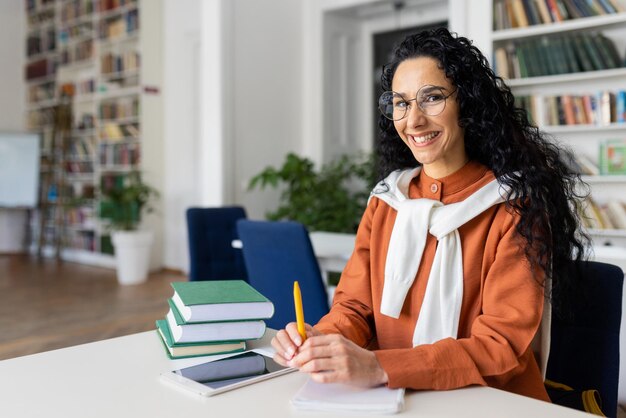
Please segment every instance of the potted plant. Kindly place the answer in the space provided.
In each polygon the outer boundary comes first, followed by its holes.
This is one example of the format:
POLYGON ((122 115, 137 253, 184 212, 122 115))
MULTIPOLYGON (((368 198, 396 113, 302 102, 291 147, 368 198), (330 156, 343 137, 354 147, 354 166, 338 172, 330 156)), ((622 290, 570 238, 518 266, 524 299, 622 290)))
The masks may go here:
POLYGON ((369 194, 376 181, 375 159, 373 155, 365 154, 345 155, 323 166, 316 172, 313 161, 289 152, 281 168, 268 167, 250 180, 249 189, 270 187, 274 188, 283 187, 278 209, 265 215, 270 220, 281 220, 285 219, 297 221, 305 225, 309 230, 348 233, 355 233, 366 205, 369 194))
POLYGON ((117 276, 120 284, 136 284, 144 282, 147 278, 150 258, 150 250, 154 237, 152 231, 139 229, 142 215, 153 211, 152 203, 159 195, 155 189, 143 182, 140 172, 134 171, 127 174, 114 176, 106 178, 101 187, 101 217, 108 220, 108 228, 111 232, 111 239, 114 249, 117 265, 117 276))

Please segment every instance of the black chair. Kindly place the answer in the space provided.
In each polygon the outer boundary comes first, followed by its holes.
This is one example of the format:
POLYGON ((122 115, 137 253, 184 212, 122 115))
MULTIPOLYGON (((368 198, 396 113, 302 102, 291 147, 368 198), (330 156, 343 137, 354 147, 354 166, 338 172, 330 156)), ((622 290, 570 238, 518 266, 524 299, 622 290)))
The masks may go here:
POLYGON ((265 323, 271 328, 282 329, 289 322, 295 321, 293 294, 293 282, 297 280, 301 289, 306 323, 315 324, 329 310, 326 290, 307 230, 302 224, 295 222, 279 222, 239 220, 237 224, 238 233, 243 245, 243 254, 250 284, 275 304, 275 315, 265 323))
POLYGON ((189 280, 193 281, 202 280, 226 280, 235 279, 248 280, 242 254, 240 249, 233 248, 232 241, 238 239, 235 224, 237 220, 246 218, 246 211, 241 207, 235 206, 233 207, 201 208, 189 208, 186 212, 189 245, 190 267, 189 280))
POLYGON ((582 291, 573 301, 571 306, 564 307, 572 314, 561 317, 552 314, 550 351, 546 374, 548 380, 564 384, 578 390, 596 389, 600 393, 602 409, 607 416, 615 417, 617 412, 617 402, 619 378, 619 339, 622 310, 622 291, 624 274, 618 266, 596 262, 583 262, 576 264, 572 263, 570 274, 579 276, 583 285, 582 291))

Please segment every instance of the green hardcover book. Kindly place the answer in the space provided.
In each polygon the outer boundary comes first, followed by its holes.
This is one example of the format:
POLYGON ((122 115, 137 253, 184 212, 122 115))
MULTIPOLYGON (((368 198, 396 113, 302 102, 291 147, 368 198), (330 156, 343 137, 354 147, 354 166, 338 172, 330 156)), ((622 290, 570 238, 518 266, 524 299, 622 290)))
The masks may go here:
POLYGON ((579 35, 582 40, 582 44, 590 58, 593 65, 594 70, 603 70, 607 68, 604 63, 595 43, 589 34, 581 34, 579 35))
POLYGON ((603 34, 599 32, 595 36, 597 42, 601 43, 606 54, 611 58, 609 60, 613 66, 609 68, 618 68, 622 66, 622 62, 616 47, 614 41, 603 34))
POLYGON ((565 74, 571 71, 570 70, 568 64, 568 60, 565 49, 562 42, 562 38, 551 38, 548 42, 548 47, 551 55, 554 56, 556 74, 565 74))
POLYGON ((172 299, 168 299, 170 310, 166 316, 167 321, 170 329, 173 342, 178 343, 201 342, 234 341, 258 339, 264 335, 267 326, 263 320, 248 320, 188 323, 182 317, 172 299))
POLYGON ((603 40, 596 35, 592 35, 590 38, 591 43, 593 44, 599 55, 602 61, 604 69, 616 68, 616 66, 613 62, 610 52, 606 48, 603 40))
POLYGON ((588 51, 583 40, 582 36, 573 35, 572 38, 574 47, 578 61, 583 71, 594 71, 595 69, 588 51))
POLYGON ((523 49, 525 56, 527 67, 528 72, 530 77, 534 77, 544 75, 541 66, 541 60, 538 53, 537 49, 532 41, 524 42, 523 49))
POLYGON ((558 74, 557 64, 557 56, 551 51, 549 37, 541 37, 535 44, 537 49, 539 53, 540 59, 542 63, 542 70, 544 75, 551 75, 558 74))
POLYGON ((520 78, 525 78, 530 76, 528 71, 525 53, 524 52, 522 43, 515 45, 515 54, 519 68, 519 74, 520 78))
POLYGON ((167 320, 157 320, 156 325, 158 333, 164 345, 167 354, 171 359, 175 359, 201 356, 234 353, 243 351, 247 348, 245 341, 223 341, 208 343, 203 342, 193 343, 175 343, 170 330, 167 320))
POLYGON ((559 37, 559 42, 563 49, 563 50, 567 65, 567 73, 574 73, 583 71, 582 67, 579 61, 575 52, 575 48, 573 44, 573 38, 569 37, 559 37))
POLYGON ((241 320, 264 319, 271 318, 274 312, 274 304, 246 282, 242 280, 210 280, 208 281, 180 282, 170 283, 175 290, 172 300, 186 323, 199 322, 241 320))

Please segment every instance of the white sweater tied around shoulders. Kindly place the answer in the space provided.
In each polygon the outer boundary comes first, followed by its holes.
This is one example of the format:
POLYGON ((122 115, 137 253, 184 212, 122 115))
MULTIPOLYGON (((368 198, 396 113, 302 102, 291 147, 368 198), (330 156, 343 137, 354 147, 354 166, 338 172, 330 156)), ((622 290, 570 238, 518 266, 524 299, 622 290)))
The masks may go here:
POLYGON ((419 167, 414 169, 393 172, 373 189, 371 196, 382 200, 398 212, 392 231, 386 260, 384 284, 381 305, 381 313, 394 318, 399 318, 406 296, 415 279, 423 253, 428 232, 436 237, 438 242, 429 277, 424 298, 413 336, 413 346, 432 343, 448 337, 456 338, 457 334, 463 296, 463 263, 461 243, 458 228, 492 206, 505 201, 506 190, 495 179, 461 202, 444 205, 439 201, 426 198, 410 199, 408 192, 410 182, 420 171, 419 167))

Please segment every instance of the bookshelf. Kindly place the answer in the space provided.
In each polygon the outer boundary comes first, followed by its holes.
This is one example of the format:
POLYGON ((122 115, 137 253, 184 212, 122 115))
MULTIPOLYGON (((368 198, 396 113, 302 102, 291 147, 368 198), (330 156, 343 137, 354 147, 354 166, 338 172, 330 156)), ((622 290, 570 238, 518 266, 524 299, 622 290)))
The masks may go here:
MULTIPOLYGON (((493 0, 491 4, 493 21, 491 36, 492 62, 497 73, 503 77, 518 99, 527 98, 525 106, 538 126, 556 141, 569 147, 579 157, 599 166, 601 145, 609 140, 623 140, 626 144, 626 124, 623 118, 623 106, 619 107, 619 93, 626 90, 626 3, 620 0, 582 2, 566 0, 493 0), (600 108, 601 91, 614 94, 609 111, 600 108), (550 5, 554 5, 559 11, 561 19, 557 20, 550 5), (550 20, 539 9, 546 6, 550 20), (612 57, 608 43, 615 45, 612 57), (529 65, 526 72, 521 69, 521 65, 529 65), (531 71, 530 64, 537 65, 531 71)), ((588 184, 593 201, 604 211, 611 200, 626 205, 626 173, 615 175, 584 175, 583 180, 588 184)), ((609 245, 626 247, 626 228, 615 227, 608 229, 589 227, 587 231, 594 241, 594 245, 609 245)))
MULTIPOLYGON (((34 248, 39 239, 37 231, 43 222, 43 232, 51 235, 60 234, 63 248, 62 257, 69 260, 110 267, 115 266, 106 219, 101 212, 99 188, 103 182, 115 181, 131 171, 145 168, 142 159, 143 127, 152 116, 142 108, 145 100, 143 81, 146 74, 152 83, 160 79, 153 69, 141 67, 141 63, 146 57, 151 62, 159 59, 160 49, 158 45, 150 47, 143 39, 160 38, 158 25, 143 21, 142 16, 155 15, 153 9, 162 7, 159 1, 125 0, 26 0, 27 20, 25 81, 27 85, 28 110, 25 123, 28 130, 40 132, 42 136, 42 160, 49 163, 42 166, 42 176, 62 172, 67 187, 57 193, 63 208, 62 222, 52 223, 51 219, 57 215, 46 210, 39 210, 30 221, 34 248), (51 148, 51 131, 52 111, 61 98, 60 91, 72 92, 73 125, 63 158, 50 158, 59 151, 51 148)), ((40 193, 44 201, 52 191, 42 189, 40 193)), ((43 248, 43 254, 50 254, 50 248, 43 248)), ((158 136, 151 143, 159 145, 158 136)))

